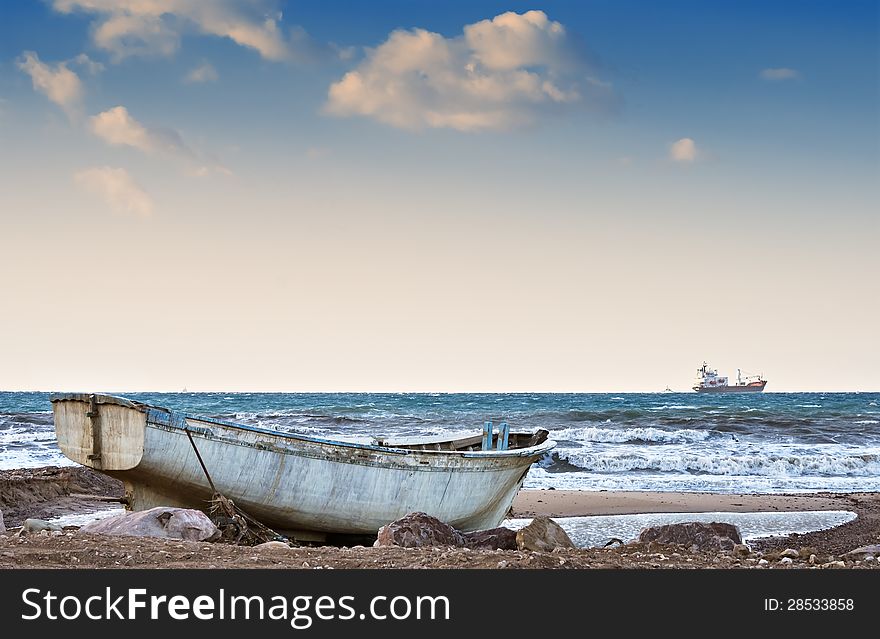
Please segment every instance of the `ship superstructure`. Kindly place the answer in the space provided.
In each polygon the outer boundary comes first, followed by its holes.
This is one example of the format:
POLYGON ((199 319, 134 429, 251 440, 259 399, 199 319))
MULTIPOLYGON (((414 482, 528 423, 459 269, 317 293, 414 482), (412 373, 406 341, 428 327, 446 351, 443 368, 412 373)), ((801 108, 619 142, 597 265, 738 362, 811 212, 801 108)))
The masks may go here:
POLYGON ((736 383, 730 385, 728 377, 719 375, 717 371, 704 361, 701 367, 697 369, 697 376, 693 388, 696 392, 705 393, 732 392, 760 392, 764 390, 767 382, 761 375, 743 375, 741 369, 737 369, 736 383))

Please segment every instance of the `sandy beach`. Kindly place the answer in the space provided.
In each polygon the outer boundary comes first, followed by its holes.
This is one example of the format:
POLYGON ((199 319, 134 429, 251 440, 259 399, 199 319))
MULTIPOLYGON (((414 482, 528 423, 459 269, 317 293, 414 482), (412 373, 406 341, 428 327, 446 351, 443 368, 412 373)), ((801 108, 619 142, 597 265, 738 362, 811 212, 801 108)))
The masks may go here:
POLYGON ((520 519, 542 515, 556 517, 681 512, 756 512, 822 510, 845 510, 857 513, 857 519, 836 528, 785 537, 771 537, 750 541, 752 553, 746 556, 636 543, 606 548, 586 548, 543 553, 523 551, 477 551, 461 548, 426 548, 420 549, 329 546, 261 549, 223 544, 142 538, 110 537, 80 533, 72 526, 61 532, 19 536, 15 534, 25 518, 52 518, 67 514, 86 514, 119 505, 113 501, 122 496, 121 483, 84 468, 50 468, 0 471, 0 505, 8 532, 0 536, 0 568, 109 568, 130 567, 155 568, 268 568, 740 568, 757 567, 786 568, 828 566, 856 568, 876 568, 878 561, 863 562, 844 554, 860 546, 880 543, 880 493, 827 493, 783 495, 536 490, 522 490, 514 501, 511 515, 520 519), (789 547, 799 551, 802 559, 781 563, 781 552, 789 547))
POLYGON ((631 491, 601 491, 523 490, 518 494, 513 506, 513 514, 517 517, 531 517, 542 515, 553 517, 564 517, 653 513, 748 512, 826 510, 844 510, 839 496, 815 494, 801 495, 770 495, 631 491))

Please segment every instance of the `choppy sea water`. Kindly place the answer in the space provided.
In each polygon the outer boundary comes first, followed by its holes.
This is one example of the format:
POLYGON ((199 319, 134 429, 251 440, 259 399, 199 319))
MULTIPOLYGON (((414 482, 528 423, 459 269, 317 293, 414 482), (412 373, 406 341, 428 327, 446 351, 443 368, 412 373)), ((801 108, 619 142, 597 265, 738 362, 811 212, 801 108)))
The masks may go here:
MULTIPOLYGON (((702 395, 694 393, 628 394, 371 394, 195 393, 126 393, 129 398, 187 412, 296 433, 360 441, 382 436, 416 436, 479 431, 484 421, 508 422, 513 430, 548 429, 558 447, 529 471, 524 487, 591 490, 663 490, 767 493, 821 491, 880 491, 880 393, 767 393, 743 395, 702 395)), ((0 393, 0 469, 70 464, 57 447, 48 393, 0 393)))

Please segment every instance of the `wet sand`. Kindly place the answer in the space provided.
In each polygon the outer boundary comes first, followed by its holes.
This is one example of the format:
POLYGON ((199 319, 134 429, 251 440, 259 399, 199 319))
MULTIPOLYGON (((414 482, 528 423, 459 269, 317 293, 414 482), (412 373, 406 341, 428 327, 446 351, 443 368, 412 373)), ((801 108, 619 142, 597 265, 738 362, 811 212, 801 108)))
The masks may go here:
POLYGON ((542 515, 553 517, 567 517, 601 515, 616 515, 654 513, 750 512, 828 510, 842 510, 840 496, 831 494, 779 495, 733 494, 630 491, 596 491, 524 490, 517 495, 513 505, 513 514, 517 517, 531 517, 542 515))

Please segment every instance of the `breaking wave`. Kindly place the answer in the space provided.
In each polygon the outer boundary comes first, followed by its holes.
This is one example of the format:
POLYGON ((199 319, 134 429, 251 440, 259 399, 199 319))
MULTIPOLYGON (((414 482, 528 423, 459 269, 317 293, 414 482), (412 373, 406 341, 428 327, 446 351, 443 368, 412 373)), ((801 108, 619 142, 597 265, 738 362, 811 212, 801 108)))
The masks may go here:
POLYGON ((620 429, 596 427, 585 427, 583 428, 569 428, 553 431, 552 435, 554 439, 570 442, 621 443, 635 444, 640 443, 678 443, 701 442, 706 440, 713 434, 709 431, 695 430, 688 429, 668 431, 653 427, 625 428, 620 429))
MULTIPOLYGON (((557 467, 563 463, 570 468, 593 473, 611 474, 637 472, 648 472, 742 476, 792 477, 799 476, 839 476, 866 477, 880 475, 880 450, 850 455, 826 454, 769 453, 744 455, 706 452, 696 453, 663 451, 656 454, 644 451, 627 451, 587 452, 574 450, 555 453, 557 467)), ((541 466, 550 470, 555 463, 551 461, 542 461, 541 466)))

